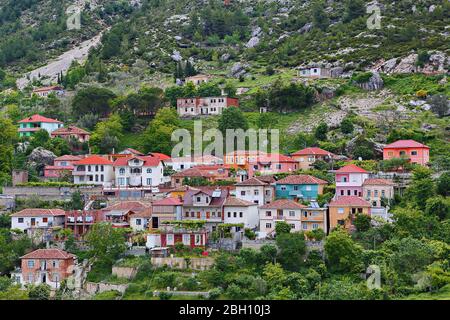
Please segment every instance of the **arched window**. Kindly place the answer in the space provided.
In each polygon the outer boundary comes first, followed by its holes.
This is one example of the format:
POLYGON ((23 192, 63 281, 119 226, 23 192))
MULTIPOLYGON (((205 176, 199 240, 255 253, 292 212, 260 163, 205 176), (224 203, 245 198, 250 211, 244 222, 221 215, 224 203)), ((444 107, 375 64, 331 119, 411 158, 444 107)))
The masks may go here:
POLYGON ((147 168, 147 173, 150 173, 148 174, 152 173, 152 169, 151 168, 147 168))
POLYGON ((122 175, 126 174, 125 173, 125 168, 120 168, 119 170, 119 174, 122 175))

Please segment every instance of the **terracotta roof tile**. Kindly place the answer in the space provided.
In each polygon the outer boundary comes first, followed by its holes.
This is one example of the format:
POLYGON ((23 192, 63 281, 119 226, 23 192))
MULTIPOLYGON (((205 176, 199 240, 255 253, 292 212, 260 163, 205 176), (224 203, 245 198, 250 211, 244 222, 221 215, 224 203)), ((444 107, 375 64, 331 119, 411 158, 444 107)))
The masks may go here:
POLYGON ((25 255, 20 258, 23 259, 71 259, 76 258, 76 256, 72 254, 59 249, 39 249, 25 255))
POLYGON ((329 155, 334 156, 334 154, 328 151, 324 150, 320 148, 314 147, 310 147, 298 151, 292 154, 292 156, 305 155, 320 155, 325 156, 329 155))
POLYGON ((74 163, 74 165, 113 165, 113 162, 105 158, 98 155, 92 155, 74 163))
POLYGON ((363 183, 363 185, 394 185, 393 181, 388 179, 382 179, 373 178, 369 179, 366 179, 363 183))
POLYGON ((336 173, 368 173, 367 171, 353 164, 350 164, 343 167, 336 171, 336 173))
POLYGON ((36 114, 32 116, 19 121, 19 123, 33 123, 37 122, 52 123, 58 123, 62 124, 64 122, 61 122, 61 121, 49 118, 36 114))
POLYGON ((238 207, 243 207, 256 206, 257 204, 241 199, 233 197, 228 197, 225 202, 224 205, 225 206, 238 207))
POLYGON ((399 140, 397 141, 392 143, 385 146, 384 148, 428 148, 429 150, 429 147, 425 145, 414 140, 399 140))
POLYGON ((56 130, 51 133, 52 136, 65 135, 76 134, 85 135, 89 135, 91 134, 87 131, 83 129, 71 125, 67 127, 63 127, 56 130))
POLYGON ((144 162, 143 166, 146 167, 157 167, 160 163, 161 161, 159 157, 149 156, 133 156, 129 157, 122 157, 117 159, 113 164, 113 166, 117 167, 118 166, 128 166, 128 162, 131 160, 136 159, 140 160, 144 162))
POLYGON ((276 184, 300 184, 298 185, 307 184, 328 184, 328 182, 310 175, 290 175, 276 182, 276 184))
POLYGON ((46 209, 32 208, 28 208, 20 211, 11 215, 13 217, 28 217, 49 216, 63 216, 65 215, 65 211, 61 209, 46 209))
POLYGON ((367 201, 359 197, 355 196, 339 196, 337 199, 333 199, 329 204, 329 206, 354 206, 371 207, 371 204, 367 201))

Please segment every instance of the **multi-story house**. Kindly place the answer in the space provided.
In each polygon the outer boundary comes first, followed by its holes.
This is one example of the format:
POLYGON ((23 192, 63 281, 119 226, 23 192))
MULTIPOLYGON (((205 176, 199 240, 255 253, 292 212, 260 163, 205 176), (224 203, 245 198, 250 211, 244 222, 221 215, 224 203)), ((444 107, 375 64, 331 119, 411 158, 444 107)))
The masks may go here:
POLYGON ((330 231, 334 229, 339 225, 343 227, 348 230, 353 230, 353 221, 357 214, 361 214, 370 215, 371 211, 371 204, 367 201, 360 197, 354 196, 339 196, 331 201, 328 206, 329 210, 329 225, 330 231))
POLYGON ((394 158, 407 158, 412 163, 418 164, 424 166, 428 165, 429 159, 429 154, 430 148, 423 144, 413 140, 399 140, 395 142, 387 145, 383 148, 383 159, 388 160, 394 158))
POLYGON ((300 169, 306 170, 312 168, 313 164, 318 160, 328 161, 336 156, 332 153, 327 151, 320 148, 314 147, 310 147, 297 151, 290 156, 297 161, 300 169))
POLYGON ((353 164, 349 164, 335 171, 336 191, 336 197, 345 196, 353 196, 362 197, 363 195, 362 185, 367 178, 369 178, 369 172, 353 164))
POLYGON ((298 232, 302 231, 302 210, 307 207, 295 201, 287 199, 280 199, 271 203, 263 205, 259 207, 260 231, 260 237, 264 237, 273 235, 275 231, 275 227, 278 222, 282 221, 288 223, 291 227, 291 232, 298 232))
POLYGON ((290 157, 279 154, 268 154, 266 155, 259 155, 256 159, 252 159, 249 163, 248 168, 248 176, 252 178, 255 174, 268 175, 275 174, 283 172, 288 172, 288 173, 296 171, 298 168, 298 162, 290 157))
POLYGON ((170 197, 155 201, 154 201, 152 205, 152 215, 151 222, 148 228, 154 229, 158 229, 163 221, 167 221, 180 220, 182 219, 182 209, 183 203, 182 198, 174 197, 170 197))
POLYGON ((196 228, 188 227, 184 227, 182 223, 178 224, 173 224, 169 223, 167 224, 163 224, 157 232, 151 232, 147 234, 147 240, 146 247, 152 249, 150 248, 167 247, 173 247, 177 243, 181 243, 185 246, 192 248, 205 248, 207 244, 209 232, 206 227, 202 226, 196 228))
POLYGON ((152 215, 152 209, 151 207, 137 212, 132 213, 129 217, 129 224, 133 231, 143 231, 148 230, 151 223, 152 215))
POLYGON ((211 77, 209 75, 199 74, 198 75, 187 77, 185 78, 185 82, 186 84, 190 82, 194 84, 195 86, 199 86, 204 83, 207 83, 211 77))
POLYGON ((59 249, 38 249, 21 257, 21 275, 19 281, 22 286, 31 285, 48 284, 51 288, 56 289, 60 287, 61 282, 69 277, 73 274, 76 261, 76 256, 59 249))
POLYGON ((51 133, 51 137, 54 138, 58 137, 67 140, 75 139, 77 141, 81 142, 85 142, 89 141, 90 137, 90 133, 83 129, 70 125, 67 127, 63 127, 56 130, 51 133))
POLYGON ((73 163, 74 167, 72 174, 74 178, 74 184, 87 184, 109 186, 113 183, 114 177, 113 162, 103 157, 96 155, 91 155, 79 161, 73 163))
POLYGON ((54 159, 54 164, 45 166, 44 171, 44 177, 50 179, 54 178, 58 179, 67 175, 71 176, 74 169, 74 163, 81 160, 82 157, 70 155, 63 155, 65 156, 58 157, 54 159))
POLYGON ((259 215, 258 208, 257 204, 248 201, 233 197, 228 197, 224 204, 224 223, 237 224, 243 224, 245 228, 256 229, 259 225, 259 215))
POLYGON ((375 179, 369 178, 364 181, 363 186, 363 198, 371 203, 373 207, 381 207, 383 199, 387 201, 394 198, 394 184, 392 180, 384 179, 375 179))
POLYGON ((308 175, 291 175, 279 180, 275 183, 276 191, 276 197, 279 198, 295 200, 316 200, 319 195, 323 194, 324 186, 328 184, 328 182, 324 180, 308 175))
POLYGON ((219 223, 223 223, 223 207, 229 193, 227 188, 203 187, 199 187, 199 190, 190 190, 186 192, 183 201, 183 213, 182 220, 202 220, 206 221, 206 226, 210 231, 214 231, 219 223))
POLYGON ((327 208, 321 208, 316 201, 311 201, 310 206, 302 209, 301 223, 302 225, 302 231, 307 232, 305 231, 310 231, 314 230, 321 229, 326 233, 328 232, 328 227, 327 208))
POLYGON ((55 230, 59 229, 64 226, 65 220, 65 211, 60 209, 35 209, 27 208, 11 215, 11 229, 18 229, 26 233, 35 240, 39 242, 51 240, 54 235, 55 230))
POLYGON ((177 110, 178 114, 182 117, 188 116, 211 115, 218 115, 222 114, 223 110, 232 107, 239 107, 239 99, 222 96, 217 97, 207 97, 185 98, 181 98, 177 99, 177 110))
POLYGON ((115 175, 115 182, 117 187, 155 187, 163 183, 164 171, 163 163, 161 161, 159 157, 149 156, 134 156, 130 157, 118 158, 113 164, 115 175))
POLYGON ((19 127, 18 131, 20 137, 30 137, 36 132, 40 130, 46 130, 50 135, 54 131, 58 129, 63 127, 63 122, 36 114, 27 118, 26 118, 19 121, 19 127))
POLYGON ((261 205, 269 203, 273 201, 275 197, 275 188, 272 184, 276 180, 271 176, 261 176, 259 177, 254 177, 238 183, 236 185, 236 198, 237 198, 259 205, 261 205))
POLYGON ((67 211, 65 218, 65 229, 71 229, 73 236, 77 239, 82 239, 88 232, 95 223, 101 222, 105 220, 104 213, 100 210, 90 210, 88 211, 75 210, 71 211, 67 211))

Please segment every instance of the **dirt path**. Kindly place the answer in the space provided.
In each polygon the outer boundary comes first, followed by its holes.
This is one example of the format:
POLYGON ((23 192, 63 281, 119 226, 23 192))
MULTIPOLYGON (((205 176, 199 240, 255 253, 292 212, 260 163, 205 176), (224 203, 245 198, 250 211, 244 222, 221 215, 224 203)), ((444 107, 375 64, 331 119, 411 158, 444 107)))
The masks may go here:
POLYGON ((39 74, 43 78, 42 82, 47 85, 57 81, 58 75, 62 71, 65 75, 73 60, 74 61, 83 62, 87 59, 90 48, 97 46, 100 42, 103 32, 90 39, 83 42, 79 45, 61 55, 44 66, 36 69, 28 73, 23 77, 18 79, 16 83, 18 88, 21 89, 25 88, 31 80, 39 78, 39 74))

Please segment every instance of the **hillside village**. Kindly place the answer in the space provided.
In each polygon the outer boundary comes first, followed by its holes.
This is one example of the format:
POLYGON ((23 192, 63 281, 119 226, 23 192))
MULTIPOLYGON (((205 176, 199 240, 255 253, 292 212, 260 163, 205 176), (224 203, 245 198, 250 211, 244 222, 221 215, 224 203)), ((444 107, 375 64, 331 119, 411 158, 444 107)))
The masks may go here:
MULTIPOLYGON (((195 2, 119 1, 113 5, 98 1, 86 7, 85 20, 89 27, 66 45, 52 43, 53 49, 35 60, 23 43, 23 57, 10 55, 0 40, 0 250, 0 299, 111 300, 223 299, 311 300, 320 299, 448 299, 450 294, 449 254, 450 250, 450 106, 448 29, 449 7, 446 1, 420 1, 411 12, 408 0, 398 4, 427 25, 418 37, 399 27, 395 15, 399 8, 380 0, 383 16, 399 32, 365 30, 365 0, 343 5, 328 1, 266 1, 250 6, 237 1, 199 1, 195 2), (204 131, 215 128, 225 135, 226 129, 279 129, 281 146, 276 153, 242 148, 223 154, 182 154, 173 158, 172 132, 181 128, 192 135, 199 120, 204 131), (81 60, 71 54, 73 63, 60 68, 50 62, 101 32, 102 37, 81 60), (383 285, 372 290, 365 285, 373 265, 379 266, 383 285), (375 47, 372 38, 380 38, 386 48, 375 47), (330 46, 316 42, 321 36, 330 46), (143 30, 143 21, 148 21, 149 30, 143 30), (354 37, 343 34, 350 29, 354 37), (342 22, 337 12, 345 13, 342 22)), ((35 4, 24 4, 18 16, 24 25, 35 4)), ((46 28, 70 37, 57 18, 46 28)), ((43 50, 52 38, 41 35, 43 50)), ((6 24, 13 22, 0 13, 0 21, 6 24)), ((206 151, 208 143, 203 141, 199 148, 206 151)), ((8 33, 8 42, 19 34, 8 33)), ((48 13, 36 15, 43 20, 48 13)))

